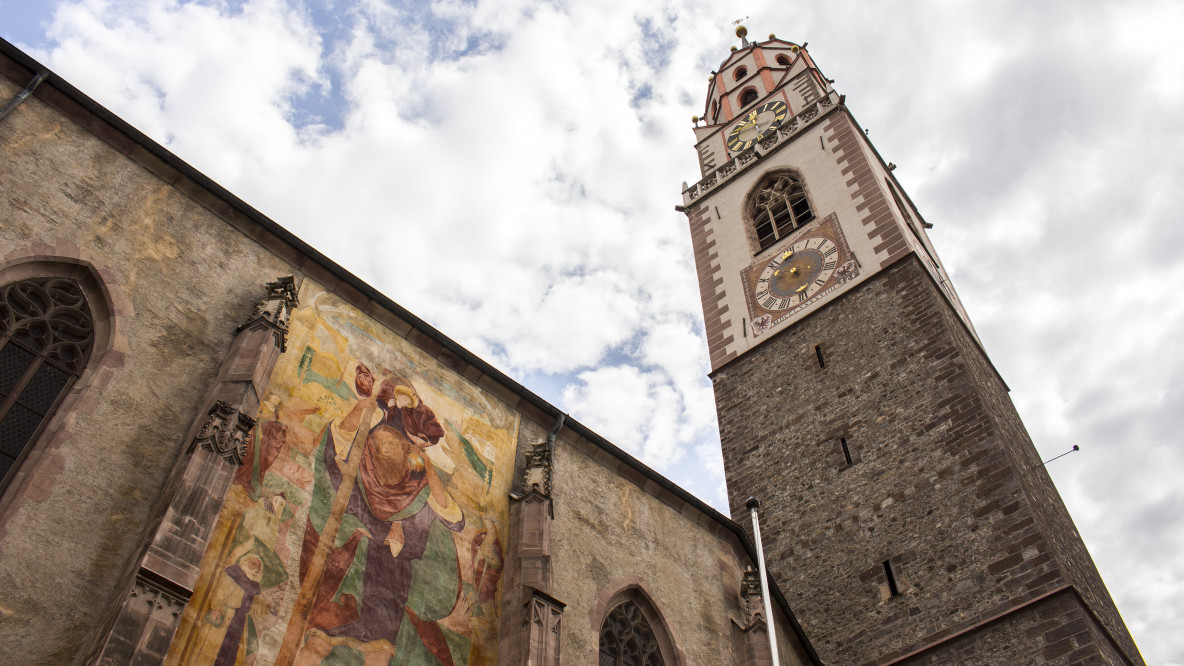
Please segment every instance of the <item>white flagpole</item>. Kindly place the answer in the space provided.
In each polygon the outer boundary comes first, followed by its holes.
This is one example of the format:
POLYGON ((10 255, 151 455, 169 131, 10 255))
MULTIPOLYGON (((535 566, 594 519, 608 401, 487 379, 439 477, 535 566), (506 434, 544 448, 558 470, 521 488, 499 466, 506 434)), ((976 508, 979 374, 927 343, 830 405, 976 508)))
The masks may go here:
POLYGON ((775 628, 768 582, 768 577, 759 525, 758 512, 760 502, 754 497, 749 497, 745 505, 750 509, 753 527, 753 531, 758 560, 758 566, 761 583, 762 596, 773 666, 779 666, 780 662, 777 645, 775 628))

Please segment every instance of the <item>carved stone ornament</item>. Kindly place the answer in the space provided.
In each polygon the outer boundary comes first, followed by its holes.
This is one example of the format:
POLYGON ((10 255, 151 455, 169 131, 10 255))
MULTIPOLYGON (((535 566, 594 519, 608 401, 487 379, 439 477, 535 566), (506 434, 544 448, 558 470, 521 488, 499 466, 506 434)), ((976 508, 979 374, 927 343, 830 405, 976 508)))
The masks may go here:
POLYGON ((167 589, 142 575, 138 574, 134 582, 133 590, 130 596, 133 603, 139 602, 144 605, 146 611, 156 619, 166 624, 175 625, 189 598, 167 589))
POLYGON ((254 311, 247 321, 239 327, 240 331, 250 326, 261 323, 272 328, 275 332, 277 345, 283 353, 286 349, 286 337, 289 327, 289 322, 292 310, 299 306, 299 301, 293 276, 287 276, 266 284, 267 295, 256 306, 254 311))
POLYGON ((520 494, 524 496, 532 491, 547 497, 551 496, 551 483, 552 467, 551 452, 546 443, 533 446, 525 455, 525 465, 522 490, 520 494))
POLYGON ((598 666, 624 666, 636 664, 646 666, 663 666, 664 662, 656 636, 638 606, 629 600, 611 610, 600 631, 598 666))
POLYGON ((528 603, 528 610, 526 619, 529 626, 528 633, 528 648, 527 663, 539 666, 557 666, 561 663, 560 650, 561 618, 566 604, 534 589, 528 603))
POLYGON ((196 438, 196 443, 216 453, 234 465, 241 465, 245 456, 248 437, 255 424, 255 419, 249 417, 220 399, 211 407, 208 418, 196 438))
POLYGON ((745 619, 749 626, 753 625, 758 620, 763 620, 764 613, 762 591, 759 571, 751 565, 747 565, 743 573, 740 585, 740 592, 745 613, 745 619))

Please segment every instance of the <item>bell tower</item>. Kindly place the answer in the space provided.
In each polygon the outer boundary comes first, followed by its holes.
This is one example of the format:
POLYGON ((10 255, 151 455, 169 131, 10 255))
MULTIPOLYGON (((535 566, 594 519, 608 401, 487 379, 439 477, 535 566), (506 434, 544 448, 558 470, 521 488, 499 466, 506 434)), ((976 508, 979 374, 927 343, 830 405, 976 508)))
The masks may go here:
POLYGON ((693 120, 702 179, 683 190, 700 287, 731 507, 742 518, 747 496, 760 498, 768 566, 825 663, 1071 663, 1089 657, 1109 663, 1142 663, 1141 657, 1033 446, 928 237, 926 224, 828 79, 801 45, 774 37, 752 43, 741 26, 740 43, 709 77, 704 115, 693 120))

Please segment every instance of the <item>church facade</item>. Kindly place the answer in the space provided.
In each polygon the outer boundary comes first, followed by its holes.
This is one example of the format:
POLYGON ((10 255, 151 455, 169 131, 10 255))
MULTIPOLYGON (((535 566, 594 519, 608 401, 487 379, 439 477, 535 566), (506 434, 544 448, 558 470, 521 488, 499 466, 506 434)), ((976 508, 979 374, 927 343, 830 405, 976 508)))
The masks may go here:
POLYGON ((733 516, 718 513, 403 309, 8 44, 0 41, 0 472, 0 653, 6 663, 423 664, 770 664, 865 663, 1143 663, 1120 617, 1034 450, 907 197, 804 48, 777 38, 751 43, 743 42, 712 75, 703 122, 694 128, 704 178, 683 192, 699 275, 733 516), (759 496, 769 576, 761 580, 742 487, 759 496))

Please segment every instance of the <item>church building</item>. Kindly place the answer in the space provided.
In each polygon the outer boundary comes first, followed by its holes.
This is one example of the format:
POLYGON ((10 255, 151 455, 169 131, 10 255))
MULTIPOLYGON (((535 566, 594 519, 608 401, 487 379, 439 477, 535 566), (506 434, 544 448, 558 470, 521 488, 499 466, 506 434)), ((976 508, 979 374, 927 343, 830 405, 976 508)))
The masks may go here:
POLYGON ((709 77, 703 114, 692 127, 702 178, 681 191, 700 287, 732 516, 723 515, 451 340, 244 202, 7 42, 0 44, 0 659, 14 664, 505 665, 1138 664, 1144 663, 925 232, 928 226, 805 47, 776 37, 753 43, 740 27, 738 44, 709 77))

